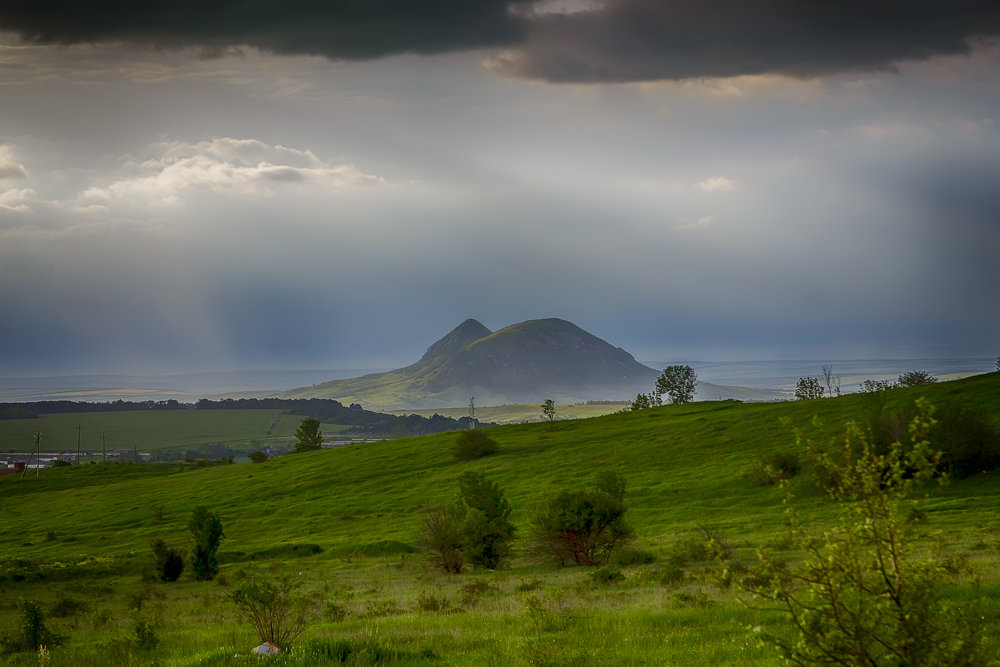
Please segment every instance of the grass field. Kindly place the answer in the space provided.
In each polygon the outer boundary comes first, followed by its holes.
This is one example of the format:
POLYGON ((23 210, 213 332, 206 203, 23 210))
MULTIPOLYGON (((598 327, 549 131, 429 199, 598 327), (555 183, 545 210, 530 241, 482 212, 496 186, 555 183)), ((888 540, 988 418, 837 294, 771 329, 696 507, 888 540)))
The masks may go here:
POLYGON ((165 448, 180 448, 211 443, 248 446, 253 439, 265 445, 277 440, 288 440, 302 420, 302 416, 286 415, 277 410, 150 410, 42 415, 36 419, 0 420, 0 451, 31 451, 36 431, 41 433, 40 451, 49 452, 77 452, 78 425, 80 429, 80 445, 83 451, 102 453, 102 433, 108 450, 137 448, 147 452, 165 448))
MULTIPOLYGON (((539 404, 511 404, 496 406, 476 406, 475 411, 477 420, 501 424, 544 421, 539 404)), ((556 420, 581 419, 606 415, 623 409, 627 404, 556 404, 556 420)), ((428 418, 436 413, 451 418, 468 417, 468 407, 461 408, 447 408, 394 411, 391 414, 402 415, 417 414, 428 418)))
MULTIPOLYGON (((38 480, 0 478, 0 632, 13 632, 18 598, 38 599, 50 612, 49 623, 68 640, 51 651, 49 665, 121 664, 208 665, 257 664, 242 657, 257 642, 225 597, 226 590, 247 573, 287 575, 300 582, 313 601, 316 618, 281 664, 325 664, 334 644, 351 649, 356 663, 499 665, 560 664, 777 665, 777 656, 757 643, 749 627, 781 623, 773 614, 748 608, 742 595, 715 584, 704 562, 687 563, 681 580, 666 580, 664 562, 700 537, 701 526, 718 531, 749 561, 760 546, 793 561, 802 554, 786 538, 782 490, 752 483, 750 469, 764 454, 794 448, 792 425, 829 437, 843 432, 843 421, 866 412, 865 397, 852 395, 828 400, 778 404, 698 403, 576 421, 502 426, 487 430, 503 447, 497 455, 459 464, 448 453, 454 434, 395 440, 283 457, 267 463, 202 468, 165 464, 142 466, 90 466, 46 470, 38 480), (595 470, 616 470, 629 480, 626 500, 643 562, 621 566, 625 580, 612 586, 594 582, 591 569, 540 565, 519 550, 508 569, 448 576, 430 570, 413 550, 422 508, 454 497, 457 477, 466 470, 484 471, 505 490, 522 536, 534 504, 556 490, 581 485, 595 470), (175 584, 144 582, 151 538, 188 547, 187 518, 197 504, 207 504, 222 517, 226 536, 221 549, 222 575, 217 582, 194 582, 187 573, 175 584), (136 614, 152 619, 163 644, 154 652, 143 652, 127 639, 136 614), (81 604, 74 612, 57 618, 51 611, 75 607, 66 600, 81 604), (824 426, 809 426, 815 416, 824 426)), ((919 528, 920 548, 961 556, 984 587, 983 631, 994 638, 1000 628, 1000 473, 987 473, 929 490, 919 528)), ((1000 417, 1000 375, 992 374, 889 394, 891 403, 903 406, 922 394, 936 404, 957 400, 1000 417)), ((805 522, 821 530, 830 523, 836 508, 820 494, 805 471, 790 481, 805 522)), ((13 665, 36 665, 36 655, 0 656, 13 665)), ((961 601, 971 590, 958 585, 946 594, 961 601)))

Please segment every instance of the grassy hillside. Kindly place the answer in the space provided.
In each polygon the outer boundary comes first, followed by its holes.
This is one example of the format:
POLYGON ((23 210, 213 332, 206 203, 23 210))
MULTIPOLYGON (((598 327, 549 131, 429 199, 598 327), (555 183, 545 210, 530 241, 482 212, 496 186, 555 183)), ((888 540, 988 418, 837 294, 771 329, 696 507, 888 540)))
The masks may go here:
MULTIPOLYGON (((757 646, 745 628, 774 618, 746 608, 736 593, 715 586, 692 566, 681 581, 666 582, 661 570, 667 558, 697 538, 700 525, 719 531, 749 559, 757 546, 767 546, 794 560, 799 554, 784 537, 783 493, 775 486, 756 486, 749 475, 754 463, 770 452, 794 448, 791 425, 809 429, 814 416, 824 423, 818 435, 839 435, 847 418, 864 416, 869 407, 864 396, 781 404, 698 403, 576 421, 489 428, 502 452, 472 463, 456 463, 448 453, 454 434, 411 438, 283 457, 268 463, 197 469, 163 466, 88 467, 45 471, 39 480, 0 479, 0 588, 0 631, 12 629, 16 599, 29 596, 52 606, 61 596, 85 600, 86 610, 51 623, 71 639, 53 652, 52 664, 92 664, 97 655, 111 665, 136 660, 125 641, 136 596, 140 596, 168 646, 158 654, 164 664, 242 664, 231 657, 254 646, 254 638, 222 596, 248 570, 294 575, 315 598, 320 616, 303 637, 301 643, 344 640, 357 649, 396 651, 406 665, 422 663, 428 651, 438 657, 427 664, 778 664, 771 653, 757 646), (541 566, 520 553, 507 571, 449 576, 430 571, 410 552, 424 506, 453 498, 456 478, 465 470, 482 470, 500 483, 514 509, 513 520, 523 534, 532 508, 547 493, 583 483, 595 470, 616 470, 627 477, 629 517, 638 535, 637 547, 657 558, 656 562, 624 567, 625 582, 611 587, 594 585, 590 570, 541 566), (158 537, 187 546, 186 522, 193 506, 206 503, 223 517, 222 583, 141 584, 149 540, 158 537), (450 612, 434 611, 428 596, 447 604, 450 612)), ((967 553, 969 567, 983 579, 985 593, 1000 599, 996 556, 1000 540, 1000 475, 992 472, 931 490, 919 529, 928 548, 967 553)), ((1000 417, 1000 374, 990 374, 950 383, 889 392, 888 403, 902 407, 921 395, 940 405, 955 400, 1000 417)), ((821 529, 834 510, 803 473, 790 482, 808 522, 821 529)), ((996 631, 1000 604, 992 600, 984 608, 984 625, 996 631)), ((33 656, 11 658, 12 664, 37 664, 33 656)))
POLYGON ((180 448, 211 443, 222 443, 228 445, 249 444, 252 439, 267 444, 274 439, 288 439, 304 417, 284 414, 279 410, 205 410, 151 411, 46 414, 34 419, 0 420, 0 451, 31 451, 35 431, 42 434, 40 449, 47 452, 76 452, 79 425, 81 449, 101 453, 103 433, 108 450, 137 447, 141 451, 154 451, 165 447, 180 448))

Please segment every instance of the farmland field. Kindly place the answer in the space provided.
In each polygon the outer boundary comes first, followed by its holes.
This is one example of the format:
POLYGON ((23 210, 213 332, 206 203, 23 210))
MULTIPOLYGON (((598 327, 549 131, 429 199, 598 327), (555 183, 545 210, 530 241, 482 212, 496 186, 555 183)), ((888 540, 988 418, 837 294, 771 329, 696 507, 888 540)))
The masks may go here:
POLYGON ((248 446, 253 439, 264 445, 290 438, 301 421, 301 416, 287 415, 278 410, 150 410, 42 415, 36 419, 0 420, 0 451, 31 451, 35 432, 41 432, 40 450, 48 452, 77 452, 77 434, 79 425, 81 450, 101 453, 103 433, 107 450, 136 448, 140 451, 153 451, 163 448, 176 448, 213 443, 248 446))

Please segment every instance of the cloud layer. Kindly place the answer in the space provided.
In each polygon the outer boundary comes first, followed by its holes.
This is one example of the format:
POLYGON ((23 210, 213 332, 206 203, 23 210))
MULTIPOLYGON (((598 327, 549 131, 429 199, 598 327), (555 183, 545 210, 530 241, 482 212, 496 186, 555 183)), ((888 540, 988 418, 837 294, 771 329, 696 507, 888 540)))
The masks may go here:
POLYGON ((301 2, 219 0, 186 11, 165 0, 139 3, 113 0, 85 3, 60 0, 40 4, 21 0, 0 6, 0 30, 12 31, 30 42, 64 44, 110 42, 157 48, 195 48, 204 56, 223 55, 233 48, 245 45, 283 54, 308 54, 348 60, 369 59, 404 53, 430 54, 473 49, 507 49, 489 60, 491 68, 509 75, 558 82, 651 81, 773 73, 807 77, 848 70, 886 69, 901 61, 968 52, 970 39, 1000 34, 1000 5, 990 0, 847 0, 840 2, 803 2, 799 0, 606 0, 602 3, 581 3, 582 11, 551 11, 551 3, 526 0, 438 0, 416 3, 408 0, 301 2))

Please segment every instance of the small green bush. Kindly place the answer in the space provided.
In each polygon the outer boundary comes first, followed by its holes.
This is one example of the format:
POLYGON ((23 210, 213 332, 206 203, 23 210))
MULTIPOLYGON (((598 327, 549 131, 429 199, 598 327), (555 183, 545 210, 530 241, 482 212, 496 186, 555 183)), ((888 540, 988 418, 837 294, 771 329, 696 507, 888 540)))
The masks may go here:
POLYGON ((499 444, 480 429, 468 429, 460 432, 452 447, 451 453, 458 461, 468 461, 480 458, 498 452, 500 448, 499 444))
POLYGON ((57 618, 63 618, 72 617, 87 608, 87 604, 81 600, 60 594, 57 599, 50 608, 50 615, 57 618))
POLYGON ((166 544, 163 539, 156 539, 151 544, 153 566, 156 575, 161 581, 168 582, 172 582, 177 580, 183 571, 184 563, 180 550, 166 544))
POLYGON ((298 585, 287 578, 281 578, 274 581, 252 578, 242 580, 227 596, 228 600, 234 604, 242 615, 253 625, 261 642, 271 642, 285 649, 301 633, 307 622, 309 613, 308 601, 297 593, 298 585))
POLYGON ((194 508, 188 526, 194 540, 194 544, 192 564, 197 579, 205 581, 213 579, 218 573, 219 565, 216 553, 224 537, 222 523, 218 516, 202 505, 194 508))
POLYGON ((424 612, 447 612, 452 610, 452 607, 446 596, 428 592, 421 592, 418 596, 416 603, 417 609, 424 612))
POLYGON ((596 569, 590 572, 588 579, 591 584, 595 586, 605 586, 618 584, 624 581, 625 577, 619 569, 605 566, 596 569))
POLYGON ((141 651, 152 651, 161 643, 154 624, 150 619, 138 613, 133 619, 129 634, 129 640, 135 648, 141 651))
POLYGON ((45 615, 41 606, 36 600, 22 599, 17 602, 17 625, 18 633, 14 638, 4 637, 3 642, 5 650, 13 652, 28 651, 37 652, 41 645, 52 647, 61 643, 62 638, 50 630, 45 623, 45 615))

